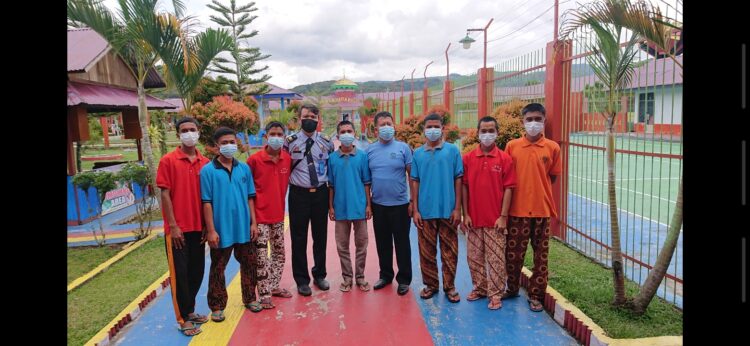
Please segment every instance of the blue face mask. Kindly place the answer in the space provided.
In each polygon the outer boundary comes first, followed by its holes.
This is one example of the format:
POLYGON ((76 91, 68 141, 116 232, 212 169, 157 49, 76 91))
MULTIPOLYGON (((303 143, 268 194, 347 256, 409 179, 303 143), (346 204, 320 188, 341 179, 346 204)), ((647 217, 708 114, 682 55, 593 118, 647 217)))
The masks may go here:
POLYGON ((237 145, 235 144, 226 144, 220 146, 220 152, 224 157, 228 158, 232 158, 234 154, 237 150, 237 145))
POLYGON ((440 128, 429 128, 424 130, 426 136, 428 140, 433 142, 439 140, 442 135, 442 129, 440 128))
POLYGON ((351 146, 355 139, 354 135, 350 133, 339 134, 339 139, 343 145, 347 147, 351 146))
POLYGON ((277 150, 282 147, 283 143, 283 137, 279 137, 275 136, 273 137, 268 137, 268 144, 273 150, 277 150))
POLYGON ((390 141, 394 137, 395 131, 394 127, 386 125, 384 126, 379 127, 378 131, 379 135, 380 138, 386 141, 390 141))

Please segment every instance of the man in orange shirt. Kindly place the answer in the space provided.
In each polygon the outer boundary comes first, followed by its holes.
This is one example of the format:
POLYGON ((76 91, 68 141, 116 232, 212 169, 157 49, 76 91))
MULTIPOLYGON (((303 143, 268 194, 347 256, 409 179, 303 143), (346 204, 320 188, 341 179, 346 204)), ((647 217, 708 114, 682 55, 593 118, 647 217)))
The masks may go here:
POLYGON ((549 225, 550 217, 557 217, 551 186, 562 171, 559 145, 543 136, 543 131, 546 114, 544 107, 537 103, 530 103, 522 109, 523 122, 526 130, 524 137, 512 140, 506 145, 506 151, 513 159, 516 171, 517 181, 511 204, 506 249, 506 262, 508 279, 507 290, 503 298, 518 297, 520 277, 527 246, 530 240, 534 255, 534 265, 528 287, 529 305, 530 309, 535 312, 544 310, 542 304, 547 285, 549 240, 550 229, 549 225))

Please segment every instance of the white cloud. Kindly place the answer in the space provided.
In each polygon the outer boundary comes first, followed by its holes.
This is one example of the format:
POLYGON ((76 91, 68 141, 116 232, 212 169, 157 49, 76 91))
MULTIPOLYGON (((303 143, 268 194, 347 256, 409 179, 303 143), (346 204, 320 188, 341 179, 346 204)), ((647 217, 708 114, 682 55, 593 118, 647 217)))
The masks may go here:
MULTIPOLYGON (((344 69, 348 78, 356 81, 379 80, 400 80, 403 75, 408 79, 412 69, 416 67, 415 78, 421 78, 424 67, 430 60, 434 60, 428 71, 428 76, 445 75, 444 49, 451 41, 450 62, 451 73, 469 74, 481 67, 483 50, 481 32, 471 33, 476 41, 469 50, 463 50, 458 42, 466 33, 466 28, 483 28, 491 17, 495 19, 489 29, 489 40, 508 36, 488 44, 488 65, 494 65, 505 59, 544 47, 552 38, 554 13, 551 9, 537 20, 531 21, 552 6, 553 0, 290 0, 256 0, 257 18, 250 27, 260 33, 249 41, 252 46, 260 47, 263 53, 273 55, 259 64, 270 66, 266 73, 272 76, 270 82, 288 88, 301 84, 340 78, 344 69), (522 27, 517 33, 509 34, 522 27)), ((188 14, 193 15, 206 27, 217 27, 208 17, 216 12, 206 7, 210 0, 191 0, 186 2, 188 14)), ((560 0, 560 16, 567 9, 577 7, 576 1, 560 0)), ((104 0, 109 7, 116 7, 116 0, 104 0)), ((163 8, 171 8, 171 1, 162 1, 163 8)), ((218 0, 228 5, 229 0, 218 0)), ((241 0, 237 4, 248 3, 241 0)))

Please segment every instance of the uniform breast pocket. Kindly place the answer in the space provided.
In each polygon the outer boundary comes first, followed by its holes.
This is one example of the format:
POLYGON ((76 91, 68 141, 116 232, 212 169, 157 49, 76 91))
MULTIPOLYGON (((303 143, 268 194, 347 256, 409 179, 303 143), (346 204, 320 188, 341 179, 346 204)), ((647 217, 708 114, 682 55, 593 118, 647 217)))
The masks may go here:
POLYGON ((294 160, 299 160, 303 158, 304 157, 302 152, 301 151, 299 152, 292 152, 291 154, 291 158, 294 160))

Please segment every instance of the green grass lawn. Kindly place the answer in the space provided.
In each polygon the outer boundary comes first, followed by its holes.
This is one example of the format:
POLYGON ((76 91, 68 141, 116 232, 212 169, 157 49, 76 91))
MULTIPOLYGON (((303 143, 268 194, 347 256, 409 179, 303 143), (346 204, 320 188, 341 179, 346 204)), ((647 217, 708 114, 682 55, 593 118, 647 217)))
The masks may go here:
MULTIPOLYGON (((548 284, 555 289, 604 329, 608 336, 615 338, 636 338, 671 335, 682 335, 683 321, 682 312, 673 305, 658 297, 654 298, 643 316, 638 317, 625 310, 617 309, 611 305, 614 295, 611 270, 596 263, 568 247, 556 239, 552 239, 550 243, 549 264, 549 279, 548 284)), ((630 297, 634 297, 637 293, 639 286, 630 280, 626 280, 626 294, 630 297)), ((525 266, 530 269, 533 264, 533 259, 530 245, 525 260, 525 266)))
POLYGON ((67 339, 68 345, 82 345, 92 337, 152 283, 167 271, 167 264, 163 237, 157 237, 129 254, 105 271, 78 288, 69 293, 67 299, 67 328, 68 332, 67 339))
POLYGON ((89 246, 83 247, 68 248, 67 253, 67 280, 69 284, 77 278, 87 273, 122 250, 124 244, 112 244, 101 247, 96 246, 90 247, 89 246))

